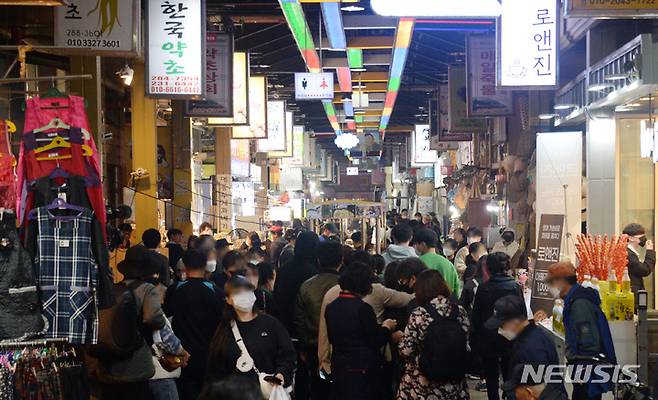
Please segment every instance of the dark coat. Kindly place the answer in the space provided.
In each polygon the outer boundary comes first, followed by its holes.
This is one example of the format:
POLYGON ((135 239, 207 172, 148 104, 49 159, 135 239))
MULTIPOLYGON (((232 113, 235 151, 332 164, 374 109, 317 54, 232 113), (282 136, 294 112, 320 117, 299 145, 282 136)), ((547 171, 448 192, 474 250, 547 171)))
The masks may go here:
POLYGON ((301 261, 297 258, 292 258, 294 259, 284 266, 278 273, 273 293, 279 315, 275 315, 284 325, 293 338, 299 338, 298 333, 295 331, 293 323, 294 310, 300 287, 304 282, 314 276, 318 274, 317 264, 309 262, 305 262, 301 261))
POLYGON ((644 262, 640 262, 638 255, 630 249, 628 249, 628 270, 631 283, 631 288, 634 294, 640 290, 644 290, 644 285, 643 278, 648 276, 655 270, 656 254, 655 250, 647 250, 644 262))

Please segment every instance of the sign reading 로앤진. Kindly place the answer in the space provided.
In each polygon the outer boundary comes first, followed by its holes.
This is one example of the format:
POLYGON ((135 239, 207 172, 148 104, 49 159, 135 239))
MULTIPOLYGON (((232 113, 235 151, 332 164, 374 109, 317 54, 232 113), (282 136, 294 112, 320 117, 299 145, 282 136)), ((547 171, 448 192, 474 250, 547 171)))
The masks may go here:
POLYGON ((138 5, 135 0, 113 1, 109 2, 82 0, 70 0, 67 5, 54 8, 55 26, 55 46, 76 49, 83 49, 89 51, 93 54, 105 54, 112 53, 129 55, 138 53, 137 40, 139 32, 140 15, 138 5))
POLYGON ((558 85, 558 62, 557 58, 559 49, 558 12, 557 0, 502 0, 503 11, 498 28, 498 47, 500 51, 498 74, 498 83, 500 87, 537 88, 553 89, 558 85))
POLYGON ((148 23, 147 76, 147 95, 155 97, 174 98, 191 98, 203 96, 205 92, 205 42, 205 13, 202 6, 202 0, 149 0, 147 19, 148 23))
POLYGON ((233 105, 233 38, 231 34, 221 34, 213 32, 206 35, 206 43, 205 100, 191 100, 186 102, 186 114, 189 116, 204 117, 232 117, 234 112, 233 105))
POLYGON ((561 250, 564 221, 564 215, 560 215, 542 214, 540 219, 539 234, 537 242, 537 259, 535 264, 532 282, 531 307, 532 313, 542 310, 548 315, 550 315, 553 307, 554 299, 550 292, 548 283, 546 281, 549 267, 554 263, 559 262, 561 250))
POLYGON ((498 116, 511 115, 513 111, 513 92, 496 88, 496 48, 494 35, 484 34, 486 35, 470 35, 467 39, 467 56, 468 116, 498 116))
POLYGON ((295 96, 296 100, 309 100, 334 99, 334 80, 333 73, 295 73, 295 96))

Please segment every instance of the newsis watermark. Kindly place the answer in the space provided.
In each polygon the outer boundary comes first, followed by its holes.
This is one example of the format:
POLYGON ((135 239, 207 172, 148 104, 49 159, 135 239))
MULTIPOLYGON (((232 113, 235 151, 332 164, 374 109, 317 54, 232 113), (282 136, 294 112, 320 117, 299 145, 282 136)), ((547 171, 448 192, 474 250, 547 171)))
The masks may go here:
POLYGON ((638 382, 638 377, 639 365, 536 365, 536 366, 525 364, 523 370, 521 380, 521 384, 534 384, 539 382, 546 383, 574 383, 578 384, 591 382, 597 384, 613 383, 620 384, 634 384, 638 382))

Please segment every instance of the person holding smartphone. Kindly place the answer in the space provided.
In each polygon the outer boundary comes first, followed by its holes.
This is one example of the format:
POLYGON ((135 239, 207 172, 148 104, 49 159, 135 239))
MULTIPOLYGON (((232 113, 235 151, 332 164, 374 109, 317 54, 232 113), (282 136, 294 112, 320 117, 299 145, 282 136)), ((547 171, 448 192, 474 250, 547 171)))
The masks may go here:
POLYGON ((289 335, 283 324, 273 317, 260 312, 256 305, 255 287, 245 276, 233 275, 226 284, 227 296, 227 305, 221 322, 211 342, 206 381, 211 382, 222 379, 234 374, 242 374, 261 381, 261 386, 265 381, 273 386, 280 385, 288 387, 292 384, 297 356, 289 335))

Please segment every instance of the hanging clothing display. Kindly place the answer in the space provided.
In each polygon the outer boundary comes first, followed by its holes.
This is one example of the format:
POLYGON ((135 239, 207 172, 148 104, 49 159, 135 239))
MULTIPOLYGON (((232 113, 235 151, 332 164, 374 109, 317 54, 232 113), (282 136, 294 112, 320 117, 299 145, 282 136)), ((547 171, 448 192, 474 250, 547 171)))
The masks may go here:
POLYGON ((16 160, 11 150, 10 140, 7 125, 4 120, 0 120, 0 208, 14 209, 16 202, 16 177, 15 172, 16 160))
MULTIPOLYGON (((15 339, 36 334, 42 331, 44 326, 44 321, 41 315, 41 308, 31 259, 29 255, 22 247, 18 239, 16 228, 16 217, 14 213, 6 210, 0 210, 0 340, 15 339)), ((0 378, 0 389, 2 384, 0 378)))
MULTIPOLYGON (((62 97, 46 98, 34 97, 27 100, 25 107, 25 125, 20 148, 20 153, 17 171, 18 177, 16 205, 20 223, 25 225, 25 217, 34 207, 28 197, 28 187, 31 181, 50 175, 55 171, 61 170, 70 175, 89 177, 100 184, 87 186, 87 192, 95 217, 103 228, 106 223, 105 203, 103 198, 98 151, 91 135, 83 98, 75 96, 64 96, 62 97)), ((102 239, 107 240, 104 229, 102 239)))
POLYGON ((96 307, 96 290, 98 281, 98 270, 92 249, 92 211, 84 208, 74 209, 74 213, 49 206, 34 209, 34 220, 30 222, 28 236, 36 238, 35 267, 38 282, 40 289, 43 314, 49 323, 45 338, 66 338, 70 343, 81 344, 96 344, 98 335, 98 313, 96 307))
POLYGON ((19 342, 14 344, 4 346, 0 344, 0 400, 89 400, 90 393, 86 372, 74 349, 61 349, 54 347, 49 347, 26 345, 19 342))

